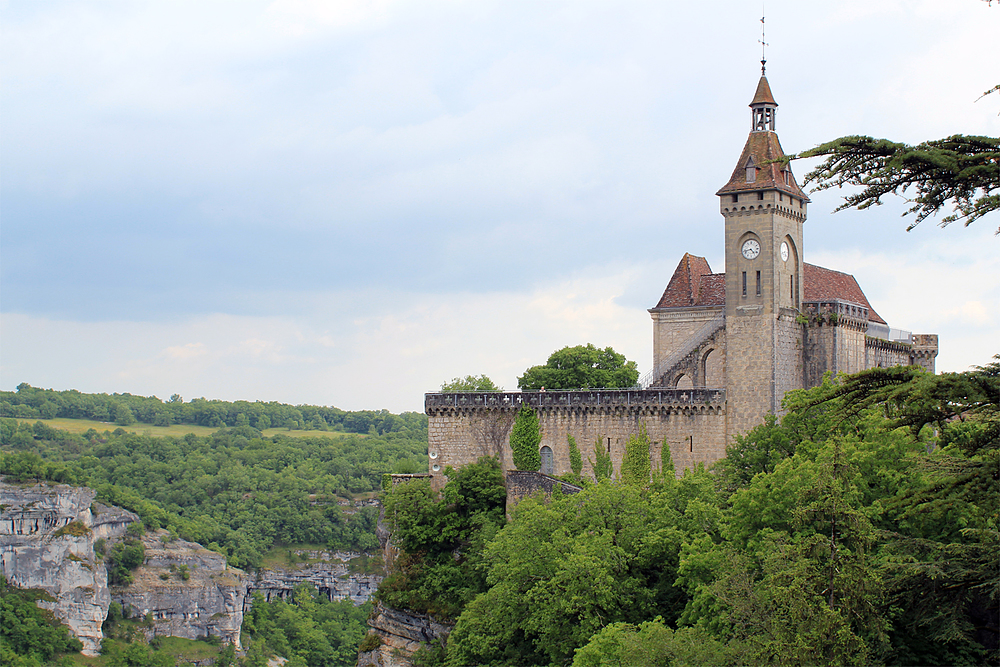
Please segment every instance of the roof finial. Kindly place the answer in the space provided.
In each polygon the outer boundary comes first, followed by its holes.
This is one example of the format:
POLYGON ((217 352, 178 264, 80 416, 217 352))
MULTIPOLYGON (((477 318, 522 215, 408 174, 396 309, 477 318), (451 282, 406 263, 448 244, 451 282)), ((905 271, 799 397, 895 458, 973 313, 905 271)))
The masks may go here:
POLYGON ((761 60, 762 70, 762 76, 766 76, 766 67, 765 48, 768 44, 765 40, 765 26, 764 7, 762 2, 762 17, 760 21, 762 25, 761 39, 759 41, 762 46, 762 56, 761 60))

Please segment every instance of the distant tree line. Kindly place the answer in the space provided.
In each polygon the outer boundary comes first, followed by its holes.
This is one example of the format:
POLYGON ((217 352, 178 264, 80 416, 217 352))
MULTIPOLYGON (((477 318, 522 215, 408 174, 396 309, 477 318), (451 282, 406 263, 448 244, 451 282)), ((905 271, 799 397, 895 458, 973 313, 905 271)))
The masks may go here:
POLYGON ((426 417, 418 413, 393 414, 386 410, 368 411, 346 411, 333 407, 305 405, 294 406, 276 402, 225 401, 196 398, 186 402, 176 393, 165 401, 154 396, 145 397, 128 394, 88 394, 73 390, 60 391, 33 387, 22 382, 14 392, 0 391, 0 416, 27 419, 51 419, 58 418, 85 419, 129 426, 137 422, 160 426, 188 424, 215 428, 249 426, 261 430, 276 428, 382 434, 401 430, 414 425, 426 417))

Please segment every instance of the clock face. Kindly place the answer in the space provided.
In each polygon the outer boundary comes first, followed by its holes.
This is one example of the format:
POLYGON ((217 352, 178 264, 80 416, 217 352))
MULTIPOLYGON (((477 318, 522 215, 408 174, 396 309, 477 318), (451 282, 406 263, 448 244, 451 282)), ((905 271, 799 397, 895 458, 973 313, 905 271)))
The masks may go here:
POLYGON ((742 244, 742 249, 741 251, 743 256, 748 259, 754 259, 760 254, 760 245, 758 241, 754 239, 749 239, 742 244))
POLYGON ((787 242, 782 242, 780 248, 780 254, 782 261, 787 261, 789 254, 789 250, 787 242))

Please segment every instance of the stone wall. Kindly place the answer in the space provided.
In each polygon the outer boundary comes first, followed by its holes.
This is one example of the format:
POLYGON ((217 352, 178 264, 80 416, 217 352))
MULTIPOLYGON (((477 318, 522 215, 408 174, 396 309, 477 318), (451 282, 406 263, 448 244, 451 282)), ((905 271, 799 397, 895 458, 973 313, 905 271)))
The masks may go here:
MULTIPOLYGON (((597 443, 610 454, 616 474, 620 471, 626 440, 645 426, 650 442, 654 467, 660 464, 663 443, 667 442, 678 474, 698 463, 709 464, 725 456, 726 420, 726 392, 716 389, 623 391, 525 392, 501 394, 428 394, 425 400, 425 410, 429 416, 429 462, 433 488, 440 489, 446 481, 442 473, 447 466, 459 467, 476 461, 486 449, 473 425, 491 410, 514 412, 526 401, 538 414, 542 440, 540 445, 552 448, 555 476, 570 473, 568 434, 573 435, 583 456, 583 475, 593 477, 594 448, 597 443)), ((503 461, 511 461, 510 445, 504 443, 503 461)))
POLYGON ((539 493, 545 496, 551 496, 557 487, 563 495, 570 495, 578 493, 583 490, 580 486, 568 483, 539 472, 511 470, 506 472, 505 480, 506 494, 506 510, 508 517, 515 506, 524 498, 539 493))
POLYGON ((765 415, 774 410, 776 389, 774 379, 775 348, 774 327, 774 318, 762 314, 761 309, 748 306, 733 317, 727 316, 727 383, 726 387, 727 407, 727 436, 731 438, 734 434, 746 432, 762 421, 765 415))
POLYGON ((784 396, 787 392, 803 388, 803 326, 797 321, 798 311, 786 308, 782 308, 777 319, 774 323, 775 337, 775 375, 774 379, 775 387, 773 412, 779 416, 784 414, 782 403, 784 396))

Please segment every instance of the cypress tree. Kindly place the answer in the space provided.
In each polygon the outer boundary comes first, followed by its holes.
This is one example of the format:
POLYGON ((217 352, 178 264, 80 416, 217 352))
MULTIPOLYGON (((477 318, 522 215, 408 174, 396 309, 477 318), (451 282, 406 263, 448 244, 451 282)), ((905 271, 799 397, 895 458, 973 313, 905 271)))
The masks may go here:
POLYGON ((582 455, 575 439, 571 434, 567 434, 567 438, 569 446, 569 453, 570 465, 572 473, 579 479, 582 469, 582 455))
POLYGON ((537 416, 533 409, 527 404, 522 405, 511 431, 510 442, 514 466, 519 470, 536 471, 540 470, 541 460, 539 446, 541 439, 539 424, 537 416))
POLYGON ((644 485, 649 483, 651 470, 650 455, 650 445, 645 424, 641 424, 639 433, 630 435, 627 440, 625 453, 622 463, 621 474, 622 478, 626 483, 644 485))

